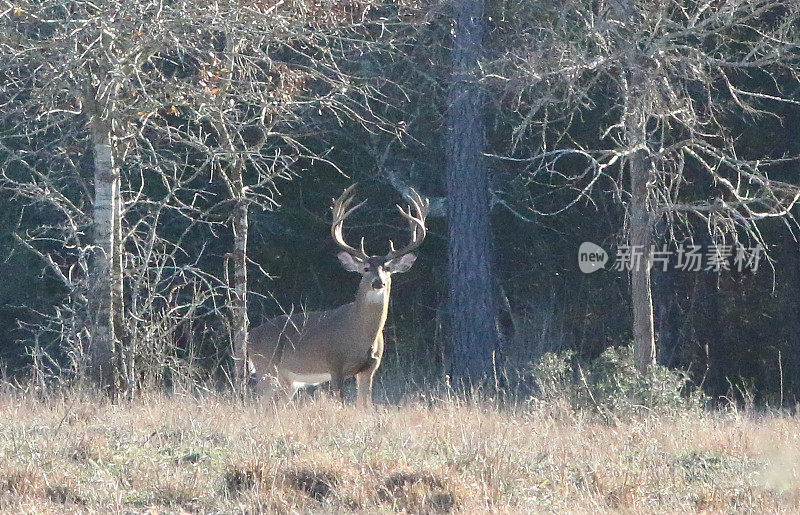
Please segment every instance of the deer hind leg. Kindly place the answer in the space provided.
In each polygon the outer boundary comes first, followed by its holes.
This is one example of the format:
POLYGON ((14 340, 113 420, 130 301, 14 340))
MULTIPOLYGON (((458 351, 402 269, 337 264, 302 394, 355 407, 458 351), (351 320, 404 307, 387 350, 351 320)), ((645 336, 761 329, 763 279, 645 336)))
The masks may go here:
POLYGON ((340 400, 344 405, 344 376, 342 372, 339 371, 331 373, 330 388, 331 392, 338 395, 340 400))

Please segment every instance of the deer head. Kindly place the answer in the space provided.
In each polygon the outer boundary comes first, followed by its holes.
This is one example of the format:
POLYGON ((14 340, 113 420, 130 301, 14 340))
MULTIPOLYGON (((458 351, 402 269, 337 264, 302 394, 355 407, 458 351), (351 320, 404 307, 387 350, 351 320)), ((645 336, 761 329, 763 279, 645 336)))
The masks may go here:
POLYGON ((412 251, 421 245, 427 233, 425 222, 429 209, 429 200, 422 197, 412 188, 406 198, 410 205, 406 209, 396 206, 401 215, 409 222, 411 233, 410 243, 395 251, 393 243, 390 239, 390 252, 381 256, 367 254, 364 247, 364 238, 362 238, 358 249, 345 242, 343 235, 343 225, 346 218, 362 205, 365 201, 351 207, 355 197, 353 193, 355 185, 350 185, 333 204, 333 218, 331 233, 334 240, 342 250, 337 257, 347 271, 360 273, 362 277, 359 287, 359 296, 369 300, 381 300, 388 298, 391 282, 391 274, 407 272, 416 260, 416 256, 412 251))

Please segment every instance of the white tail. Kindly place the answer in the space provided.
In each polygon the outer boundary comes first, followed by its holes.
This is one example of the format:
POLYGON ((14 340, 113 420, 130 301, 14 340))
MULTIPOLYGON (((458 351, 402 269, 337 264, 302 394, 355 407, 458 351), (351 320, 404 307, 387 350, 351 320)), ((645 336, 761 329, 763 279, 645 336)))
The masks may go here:
POLYGON ((417 257, 411 252, 420 245, 427 234, 426 219, 430 203, 412 190, 407 199, 411 205, 405 210, 397 205, 402 216, 410 223, 411 241, 398 251, 390 241, 391 252, 383 256, 370 256, 365 252, 363 237, 358 250, 346 243, 343 236, 344 220, 364 202, 350 208, 354 198, 352 185, 333 204, 332 236, 341 249, 338 258, 345 269, 362 275, 354 301, 331 310, 281 315, 251 330, 249 349, 251 369, 261 388, 275 380, 291 395, 300 387, 330 381, 343 399, 343 383, 346 378, 355 376, 357 381, 358 402, 363 405, 370 405, 373 377, 380 364, 384 348, 383 330, 387 315, 391 284, 391 274, 408 271, 417 257))

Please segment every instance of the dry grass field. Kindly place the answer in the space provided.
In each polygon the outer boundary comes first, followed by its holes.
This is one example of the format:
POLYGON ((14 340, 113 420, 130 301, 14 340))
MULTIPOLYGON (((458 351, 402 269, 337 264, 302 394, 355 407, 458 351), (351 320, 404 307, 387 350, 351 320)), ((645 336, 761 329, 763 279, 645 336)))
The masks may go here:
POLYGON ((550 403, 512 408, 444 399, 379 407, 368 413, 324 397, 307 398, 279 407, 255 403, 240 404, 224 396, 144 396, 132 402, 111 403, 103 398, 73 393, 62 398, 37 400, 13 391, 0 395, 0 506, 3 512, 30 513, 101 512, 202 513, 408 512, 412 513, 635 512, 800 512, 800 418, 693 410, 669 415, 643 414, 614 420, 550 403))

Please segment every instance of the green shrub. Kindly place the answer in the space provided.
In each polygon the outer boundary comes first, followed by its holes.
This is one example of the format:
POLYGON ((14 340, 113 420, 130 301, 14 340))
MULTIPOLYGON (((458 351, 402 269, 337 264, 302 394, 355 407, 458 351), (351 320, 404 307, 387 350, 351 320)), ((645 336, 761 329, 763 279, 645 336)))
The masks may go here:
POLYGON ((674 413, 700 408, 704 401, 702 394, 694 390, 689 379, 684 373, 656 365, 644 376, 635 370, 632 347, 618 347, 605 350, 598 358, 585 363, 580 362, 571 351, 558 354, 548 353, 529 369, 528 378, 535 386, 536 393, 534 402, 546 402, 565 401, 574 408, 580 410, 590 410, 612 418, 643 412, 674 413))

